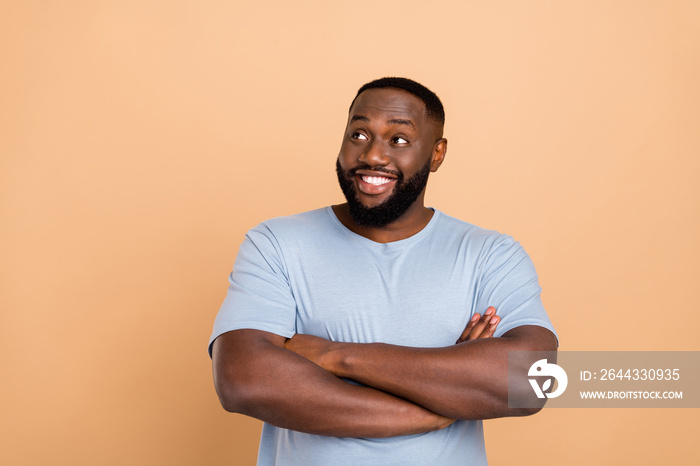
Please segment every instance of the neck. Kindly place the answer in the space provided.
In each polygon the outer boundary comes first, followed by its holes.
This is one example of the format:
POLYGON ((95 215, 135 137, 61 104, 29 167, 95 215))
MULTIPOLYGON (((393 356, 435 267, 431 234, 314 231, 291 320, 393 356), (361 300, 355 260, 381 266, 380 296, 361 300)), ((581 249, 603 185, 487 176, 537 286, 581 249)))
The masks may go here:
POLYGON ((341 223, 350 230, 357 234, 379 243, 387 243, 402 240, 414 235, 421 231, 430 221, 434 213, 434 211, 423 206, 422 197, 413 204, 400 218, 393 222, 382 227, 367 227, 358 225, 352 220, 347 203, 331 206, 334 212, 341 223))

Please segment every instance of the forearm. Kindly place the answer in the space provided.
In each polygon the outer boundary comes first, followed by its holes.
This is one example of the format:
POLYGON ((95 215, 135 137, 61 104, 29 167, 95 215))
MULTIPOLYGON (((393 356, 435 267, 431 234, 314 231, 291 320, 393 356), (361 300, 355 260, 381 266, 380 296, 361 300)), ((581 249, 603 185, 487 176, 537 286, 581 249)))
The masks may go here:
POLYGON ((385 437, 420 433, 438 429, 450 424, 450 420, 415 404, 375 389, 349 384, 302 357, 283 348, 284 337, 253 330, 239 330, 222 335, 214 344, 214 373, 217 392, 225 409, 254 417, 280 427, 320 435, 348 437, 385 437))
POLYGON ((508 409, 508 351, 556 350, 556 341, 551 333, 539 327, 522 327, 509 332, 502 338, 481 339, 441 348, 418 348, 379 344, 334 343, 323 359, 325 368, 339 376, 346 377, 412 401, 430 410, 452 418, 465 419, 480 419, 531 414, 532 410, 508 409), (528 333, 529 338, 522 338, 523 333, 528 333))

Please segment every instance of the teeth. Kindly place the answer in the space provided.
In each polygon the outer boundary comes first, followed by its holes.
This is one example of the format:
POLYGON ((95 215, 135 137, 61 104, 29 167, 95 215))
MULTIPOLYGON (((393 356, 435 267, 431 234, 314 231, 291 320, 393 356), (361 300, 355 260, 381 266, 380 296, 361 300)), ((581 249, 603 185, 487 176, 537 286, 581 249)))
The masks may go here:
POLYGON ((362 180, 367 183, 370 184, 377 186, 383 185, 388 183, 392 181, 390 178, 375 176, 362 176, 362 180))

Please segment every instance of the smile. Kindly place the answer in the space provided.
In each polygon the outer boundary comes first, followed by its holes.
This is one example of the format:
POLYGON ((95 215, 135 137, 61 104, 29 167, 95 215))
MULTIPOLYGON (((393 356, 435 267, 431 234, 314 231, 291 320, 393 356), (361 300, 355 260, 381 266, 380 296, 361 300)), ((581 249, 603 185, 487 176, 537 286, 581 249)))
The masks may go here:
POLYGON ((392 192, 397 181, 398 178, 376 174, 358 173, 356 177, 357 188, 359 192, 372 196, 376 195, 380 195, 392 192))
POLYGON ((361 176, 362 181, 369 184, 376 186, 381 186, 391 182, 394 179, 385 177, 377 176, 371 176, 363 175, 365 176, 361 176))

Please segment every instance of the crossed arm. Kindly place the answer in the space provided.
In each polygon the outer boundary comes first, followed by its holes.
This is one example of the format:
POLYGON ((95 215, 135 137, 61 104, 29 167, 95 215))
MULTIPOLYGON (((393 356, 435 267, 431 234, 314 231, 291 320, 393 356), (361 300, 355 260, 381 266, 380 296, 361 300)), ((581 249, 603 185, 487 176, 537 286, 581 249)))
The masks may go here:
POLYGON ((351 437, 385 437, 420 433, 444 428, 456 419, 478 419, 529 414, 533 411, 509 409, 507 405, 507 352, 517 350, 556 350, 556 339, 550 331, 536 326, 522 326, 509 331, 500 338, 491 338, 499 321, 492 307, 485 314, 471 321, 456 344, 441 348, 416 348, 382 344, 364 344, 333 342, 309 335, 297 335, 290 339, 258 330, 237 330, 223 334, 214 342, 213 353, 215 387, 225 409, 254 417, 277 426, 320 435, 351 437), (339 377, 351 378, 367 386, 360 386, 344 382, 339 377))

